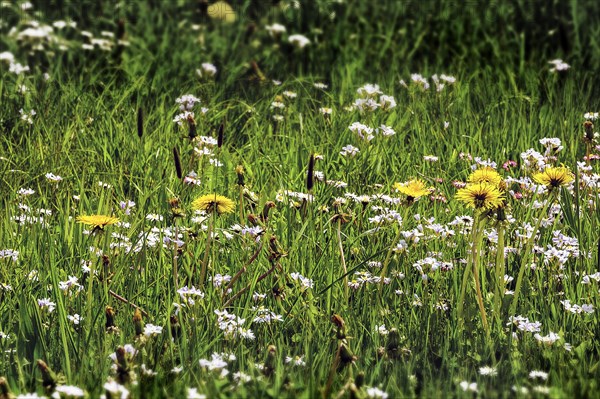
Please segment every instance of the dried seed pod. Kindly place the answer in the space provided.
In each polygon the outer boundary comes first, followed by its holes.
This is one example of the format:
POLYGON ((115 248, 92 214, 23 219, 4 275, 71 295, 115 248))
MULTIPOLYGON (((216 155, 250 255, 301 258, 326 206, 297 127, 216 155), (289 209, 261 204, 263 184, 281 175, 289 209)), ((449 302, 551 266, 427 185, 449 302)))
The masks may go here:
POLYGON ((141 138, 142 138, 143 134, 143 124, 144 126, 143 119, 143 111, 141 107, 138 108, 137 117, 137 129, 138 137, 141 138))
POLYGON ((264 223, 266 223, 268 219, 270 209, 276 207, 276 204, 272 201, 267 201, 264 206, 263 209, 261 216, 261 221, 264 223))
POLYGON ((173 152, 174 162, 176 170, 177 176, 180 180, 181 179, 183 175, 182 172, 182 168, 178 151, 176 147, 173 147, 173 152))
POLYGON ((311 154, 309 159, 307 175, 307 191, 311 191, 314 185, 314 167, 315 161, 314 154, 311 154))
POLYGON ((221 123, 218 130, 217 141, 217 147, 220 148, 222 147, 224 138, 224 123, 221 123))

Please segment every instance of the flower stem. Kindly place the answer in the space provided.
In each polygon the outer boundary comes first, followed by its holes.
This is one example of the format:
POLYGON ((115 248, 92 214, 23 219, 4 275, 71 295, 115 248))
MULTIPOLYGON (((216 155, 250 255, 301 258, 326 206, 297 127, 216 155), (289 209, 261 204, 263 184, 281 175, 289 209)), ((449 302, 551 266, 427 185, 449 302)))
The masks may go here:
POLYGON ((384 283, 384 280, 387 275, 387 271, 391 258, 394 248, 396 247, 402 236, 402 230, 400 226, 398 226, 398 232, 391 245, 387 252, 386 257, 383 263, 382 267, 382 271, 380 276, 381 280, 379 288, 379 294, 381 295, 384 283))
POLYGON ((496 283, 494 299, 494 310, 497 322, 500 326, 501 320, 501 316, 502 300, 504 296, 504 279, 505 257, 504 253, 505 243, 505 229, 502 223, 498 223, 497 227, 498 239, 496 254, 496 258, 495 273, 496 283))
POLYGON ((471 253, 468 259, 461 286, 461 292, 458 305, 458 318, 460 323, 464 323, 463 312, 466 293, 466 288, 468 284, 470 271, 472 269, 474 276, 477 299, 478 305, 482 320, 482 324, 486 332, 487 339, 490 337, 490 333, 489 326, 487 322, 487 317, 484 305, 479 275, 479 255, 481 251, 481 245, 483 236, 481 215, 476 215, 473 224, 471 253))
POLYGON ((200 276, 200 287, 204 286, 209 255, 210 250, 211 246, 214 218, 215 216, 213 211, 213 215, 209 218, 209 224, 207 232, 207 238, 204 256, 203 258, 200 276))
POLYGON ((337 233, 337 237, 340 254, 341 260, 344 276, 344 291, 346 302, 347 302, 349 298, 348 288, 348 282, 347 269, 344 254, 344 249, 342 244, 341 233, 341 222, 342 224, 341 218, 338 218, 337 233))
POLYGON ((240 186, 239 195, 239 207, 240 225, 242 225, 243 226, 245 222, 244 219, 244 203, 243 190, 243 186, 240 186))
POLYGON ((553 201, 556 196, 549 198, 542 212, 537 221, 534 229, 527 243, 523 257, 521 260, 520 268, 515 288, 514 296, 509 310, 509 315, 514 315, 516 310, 523 280, 528 261, 532 252, 533 246, 535 242, 535 239, 543 218, 546 214, 553 201))
MULTIPOLYGON (((479 276, 479 253, 481 249, 479 244, 474 254, 473 265, 473 271, 475 282, 476 291, 478 304, 482 320, 482 323, 488 339, 490 338, 490 333, 489 326, 487 321, 487 317, 484 305, 479 276)), ((479 238, 483 235, 479 234, 479 238)))

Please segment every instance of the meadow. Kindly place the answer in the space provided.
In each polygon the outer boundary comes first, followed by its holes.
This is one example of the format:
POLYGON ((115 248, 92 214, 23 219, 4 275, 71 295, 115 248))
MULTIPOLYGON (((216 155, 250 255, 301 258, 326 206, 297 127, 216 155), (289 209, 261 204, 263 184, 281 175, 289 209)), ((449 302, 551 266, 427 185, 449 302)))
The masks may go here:
POLYGON ((600 4, 590 1, 546 1, 474 2, 313 0, 233 1, 17 1, 0 2, 0 398, 241 398, 600 397, 600 241, 598 113, 600 109, 600 4))

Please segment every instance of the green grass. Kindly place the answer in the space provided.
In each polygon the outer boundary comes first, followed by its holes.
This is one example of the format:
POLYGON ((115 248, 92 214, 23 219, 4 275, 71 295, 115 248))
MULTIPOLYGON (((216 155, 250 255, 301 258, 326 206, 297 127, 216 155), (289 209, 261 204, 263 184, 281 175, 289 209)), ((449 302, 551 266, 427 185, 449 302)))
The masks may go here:
POLYGON ((583 113, 600 110, 598 83, 598 4, 591 2, 440 3, 430 2, 307 2, 297 9, 290 2, 262 3, 236 1, 237 21, 228 25, 200 14, 198 2, 54 2, 21 12, 16 4, 0 8, 0 52, 9 51, 31 71, 18 75, 0 60, 0 250, 18 250, 17 261, 0 251, 0 372, 14 393, 44 392, 38 358, 58 374, 59 384, 76 385, 97 398, 108 380, 120 378, 133 397, 186 397, 188 387, 210 397, 369 397, 368 387, 378 387, 391 397, 516 396, 512 386, 528 388, 529 396, 596 397, 600 372, 598 280, 583 278, 600 272, 597 196, 597 160, 587 172, 577 165, 586 154, 583 113), (506 259, 498 261, 494 236, 499 230, 494 218, 485 218, 478 266, 490 333, 485 335, 472 276, 468 279, 462 320, 458 312, 464 270, 472 251, 473 235, 451 221, 476 213, 455 198, 455 181, 466 181, 477 158, 494 161, 504 179, 533 176, 520 155, 531 148, 543 154, 544 137, 559 138, 564 148, 546 163, 567 166, 577 179, 557 195, 537 194, 509 181, 508 190, 524 193, 520 200, 507 193, 505 233, 506 259), (192 93, 202 101, 194 106, 197 135, 216 138, 223 123, 223 146, 211 148, 221 168, 194 154, 200 143, 172 121, 179 112, 176 98, 192 93), (399 233, 416 230, 423 235, 405 251, 390 254, 389 284, 367 283, 356 289, 345 286, 361 273, 382 274, 368 262, 384 262, 399 233), (22 32, 31 18, 46 24, 72 17, 78 28, 53 29, 60 42, 44 44, 44 51, 36 51, 10 31, 22 32), (357 88, 375 82, 398 103, 394 109, 362 113, 345 109, 358 98, 357 88), (198 196, 215 192, 235 201, 236 211, 197 221, 190 204, 198 196), (110 51, 83 50, 81 31, 119 33, 119 20, 124 20, 126 47, 113 46, 110 51), (323 155, 314 165, 329 180, 344 181, 346 189, 315 181, 312 201, 285 198, 284 190, 308 194, 307 177, 310 154, 323 155), (229 336, 219 328, 215 311, 225 311, 244 319, 255 340, 229 336), (260 215, 267 200, 276 202, 257 241, 236 231, 234 224, 249 224, 247 214, 260 215), (419 177, 436 191, 410 204, 392 185, 419 177), (530 332, 519 331, 508 317, 520 315, 541 323, 540 336, 556 332, 561 338, 547 347, 530 332), (122 223, 91 234, 75 218, 91 214, 116 215, 122 223), (394 128, 396 135, 364 141, 347 128, 354 122, 394 128), (522 270, 522 285, 518 295, 495 296, 496 266, 515 279, 505 286, 513 291, 522 270), (143 323, 163 326, 162 334, 135 339, 134 305, 144 310, 143 323), (457 77, 441 91, 419 89, 410 74, 421 73, 433 87, 432 74, 457 77), (229 293, 198 276, 206 258, 209 278, 242 272, 229 293), (233 354, 224 377, 198 363, 216 353, 233 354), (118 374, 109 355, 128 343, 139 351, 118 374), (184 176, 195 170, 202 184, 186 185, 178 178, 172 149, 177 148, 184 176), (403 222, 378 225, 369 220, 382 212, 373 205, 395 210, 403 222), (426 280, 413 264, 432 257, 451 266, 450 270, 424 268, 426 280), (336 371, 336 352, 343 342, 357 359, 336 371), (205 294, 186 305, 177 289, 193 285, 205 294), (243 166, 245 188, 256 194, 256 204, 240 196, 237 165, 243 166), (305 49, 295 49, 284 38, 298 32, 312 40, 305 49), (213 78, 199 78, 195 71, 204 61, 213 63, 219 71, 213 78), (252 322, 258 313, 261 305, 283 319, 269 323, 252 322), (595 307, 591 314, 567 312, 563 301, 595 307), (347 193, 371 196, 369 204, 350 199, 338 207, 335 200, 347 193), (264 27, 278 21, 288 29, 278 41, 264 27), (548 61, 562 57, 572 68, 552 74, 548 61), (114 308, 117 332, 106 332, 106 306, 114 308), (578 241, 570 246, 552 242, 556 230, 578 241), (564 264, 550 257, 548 245, 568 252, 564 264), (64 293, 60 285, 75 275, 81 288, 64 293), (548 216, 546 198, 561 205, 549 222, 539 222, 548 216), (397 329, 398 348, 376 328, 397 329), (340 152, 349 143, 361 151, 354 157, 343 157, 340 152), (538 230, 533 241, 521 238, 526 224, 538 230), (478 394, 463 391, 460 382, 477 382, 478 394), (20 109, 37 111, 30 124, 21 119, 20 109), (50 313, 37 304, 44 297, 56 304, 50 313), (435 223, 453 230, 453 235, 434 234, 435 223), (548 373, 548 381, 528 377, 534 369, 548 373), (391 205, 372 196, 384 194, 402 201, 391 205), (303 356, 305 367, 285 362, 287 357, 303 356), (312 288, 303 288, 295 273, 313 280, 312 288), (334 313, 345 320, 344 332, 331 321, 334 313), (496 368, 497 376, 481 375, 483 365, 496 368), (128 215, 119 203, 128 200, 136 202, 128 215), (143 133, 138 136, 138 108, 143 112, 143 133), (519 164, 506 172, 501 165, 511 159, 519 164), (46 179, 46 172, 63 177, 57 184, 46 179), (237 383, 234 373, 248 374, 249 381, 237 383), (183 245, 177 250, 171 240, 179 233, 183 245), (176 197, 184 214, 168 203, 176 197), (18 194, 23 187, 36 191, 30 196, 18 194), (272 107, 274 100, 285 103, 283 111, 272 107), (215 233, 206 252, 209 228, 215 233), (81 315, 77 326, 67 316, 81 315), (319 108, 333 108, 326 118, 319 108), (253 293, 266 295, 257 302, 253 293), (81 270, 84 261, 92 273, 81 270))

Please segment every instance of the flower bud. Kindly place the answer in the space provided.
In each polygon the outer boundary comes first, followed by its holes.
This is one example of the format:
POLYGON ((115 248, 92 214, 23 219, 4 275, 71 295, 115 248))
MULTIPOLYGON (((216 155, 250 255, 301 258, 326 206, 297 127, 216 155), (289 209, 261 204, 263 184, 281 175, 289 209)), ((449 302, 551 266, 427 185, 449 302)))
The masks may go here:
POLYGON ((114 319, 115 313, 114 309, 110 306, 106 306, 105 311, 106 321, 105 325, 106 331, 110 333, 114 332, 118 332, 118 328, 115 324, 115 320, 114 319))
POLYGON ((143 332, 143 325, 142 314, 140 310, 136 307, 134 314, 133 319, 134 328, 136 337, 142 336, 143 332))
POLYGON ((57 377, 56 375, 43 360, 39 359, 37 362, 37 365, 42 375, 42 384, 44 388, 48 391, 53 391, 57 384, 57 377))
POLYGON ((268 377, 272 376, 275 371, 276 365, 276 347, 273 345, 269 345, 267 349, 267 352, 263 370, 264 375, 268 377))

